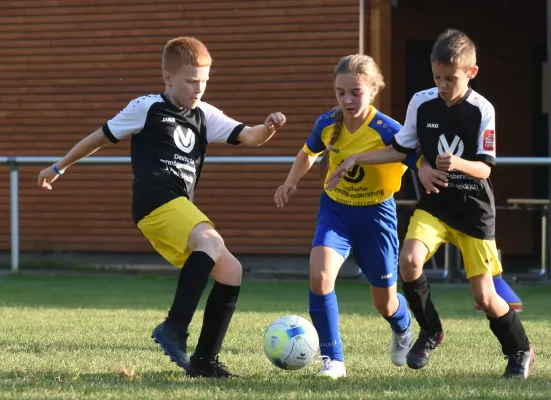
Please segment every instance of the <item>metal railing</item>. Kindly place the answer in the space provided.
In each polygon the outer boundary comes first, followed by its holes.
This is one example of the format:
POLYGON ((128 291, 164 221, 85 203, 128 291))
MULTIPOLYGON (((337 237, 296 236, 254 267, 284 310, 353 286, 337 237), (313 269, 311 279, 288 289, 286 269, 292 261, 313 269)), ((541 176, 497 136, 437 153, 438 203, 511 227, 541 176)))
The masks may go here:
MULTIPOLYGON (((0 157, 0 164, 10 165, 10 204, 11 226, 11 271, 15 273, 19 271, 19 266, 20 252, 19 245, 20 241, 19 230, 19 165, 47 165, 52 164, 60 159, 60 157, 18 156, 13 157, 0 157)), ((292 164, 295 160, 295 156, 211 156, 206 158, 206 163, 217 164, 292 164)), ((497 157, 497 166, 551 166, 551 157, 497 157)), ((79 161, 78 164, 130 164, 130 157, 106 156, 91 156, 79 161)), ((551 206, 547 212, 551 214, 551 206)), ((548 249, 551 243, 547 243, 548 249)), ((448 258, 446 253, 446 264, 448 258)), ((551 238, 551 234, 546 237, 551 238)))

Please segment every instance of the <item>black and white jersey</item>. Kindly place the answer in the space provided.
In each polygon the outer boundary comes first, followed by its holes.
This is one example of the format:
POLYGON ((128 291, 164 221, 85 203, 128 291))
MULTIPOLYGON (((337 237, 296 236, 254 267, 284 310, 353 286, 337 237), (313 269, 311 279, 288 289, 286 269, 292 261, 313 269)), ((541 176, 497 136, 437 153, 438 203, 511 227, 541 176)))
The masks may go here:
MULTIPOLYGON (((436 156, 448 152, 469 161, 481 161, 493 166, 496 160, 495 145, 495 113, 492 104, 471 88, 459 102, 449 108, 439 96, 436 88, 415 93, 409 104, 404 126, 394 137, 392 144, 396 150, 405 153, 420 151, 431 165, 436 169, 436 156)), ((477 179, 457 171, 450 171, 447 188, 439 187, 440 193, 425 195, 417 206, 438 218, 448 225, 474 237, 485 239, 493 239, 495 235, 495 202, 490 179, 477 179)))
POLYGON ((164 95, 154 94, 134 99, 118 114, 103 126, 104 133, 111 142, 115 143, 127 136, 131 136, 131 160, 134 179, 132 189, 132 213, 135 224, 155 209, 177 197, 184 196, 192 200, 195 188, 200 176, 208 142, 224 142, 235 145, 240 143, 237 138, 244 125, 228 117, 212 105, 202 102, 194 109, 180 109, 173 105, 164 95))

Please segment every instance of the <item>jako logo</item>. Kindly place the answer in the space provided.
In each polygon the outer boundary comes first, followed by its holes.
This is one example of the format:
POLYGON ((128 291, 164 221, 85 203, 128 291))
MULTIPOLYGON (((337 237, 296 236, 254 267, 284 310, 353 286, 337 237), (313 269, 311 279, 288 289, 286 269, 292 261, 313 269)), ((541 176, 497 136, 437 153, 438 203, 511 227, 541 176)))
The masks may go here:
POLYGON ((455 136, 451 144, 452 145, 448 144, 447 140, 444 134, 439 136, 438 149, 438 154, 451 153, 458 157, 462 156, 464 149, 464 144, 459 136, 455 136))
POLYGON ((436 123, 427 123, 427 126, 425 127, 430 128, 437 128, 440 126, 436 123))
POLYGON ((193 149, 195 144, 195 137, 194 133, 187 128, 182 129, 179 125, 174 131, 174 141, 177 147, 182 151, 186 153, 190 153, 193 149))
POLYGON ((169 122, 174 123, 176 122, 174 117, 164 117, 162 120, 162 122, 169 122))

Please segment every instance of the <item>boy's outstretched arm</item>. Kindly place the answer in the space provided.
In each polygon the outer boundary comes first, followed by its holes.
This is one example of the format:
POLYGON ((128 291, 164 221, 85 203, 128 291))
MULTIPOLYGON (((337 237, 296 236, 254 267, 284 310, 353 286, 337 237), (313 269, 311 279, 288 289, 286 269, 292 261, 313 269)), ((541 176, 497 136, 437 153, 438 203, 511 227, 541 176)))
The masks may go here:
POLYGON ((76 162, 94 153, 101 148, 110 143, 116 143, 125 137, 129 136, 143 129, 151 102, 144 101, 145 97, 142 97, 131 100, 126 107, 113 118, 106 122, 103 126, 80 141, 60 160, 51 166, 41 171, 38 180, 38 186, 44 189, 51 190, 52 188, 51 184, 70 166, 76 162))
POLYGON ((51 184, 70 166, 76 162, 94 153, 101 148, 110 143, 110 141, 103 131, 103 127, 99 129, 87 136, 79 142, 59 161, 41 171, 38 178, 38 186, 44 189, 52 190, 51 184))
POLYGON ((244 127, 237 137, 238 141, 248 146, 259 146, 270 140, 274 133, 285 124, 286 118, 280 111, 269 115, 264 124, 257 125, 252 127, 244 127))

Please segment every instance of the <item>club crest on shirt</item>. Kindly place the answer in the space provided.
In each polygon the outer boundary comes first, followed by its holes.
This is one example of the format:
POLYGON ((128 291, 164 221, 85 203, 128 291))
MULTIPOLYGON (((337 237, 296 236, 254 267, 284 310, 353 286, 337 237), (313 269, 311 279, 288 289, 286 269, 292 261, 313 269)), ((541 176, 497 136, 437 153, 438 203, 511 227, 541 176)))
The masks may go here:
POLYGON ((175 144, 182 152, 189 153, 192 151, 195 145, 195 136, 193 132, 189 129, 178 126, 174 131, 173 135, 175 144))
POLYGON ((494 151, 495 149, 495 139, 494 130, 489 129, 485 129, 483 133, 483 150, 488 151, 494 151))
POLYGON ((445 153, 450 153, 458 157, 462 157, 464 150, 464 144, 460 137, 456 135, 450 145, 447 140, 446 136, 442 133, 439 138, 438 147, 438 153, 441 155, 445 153))

